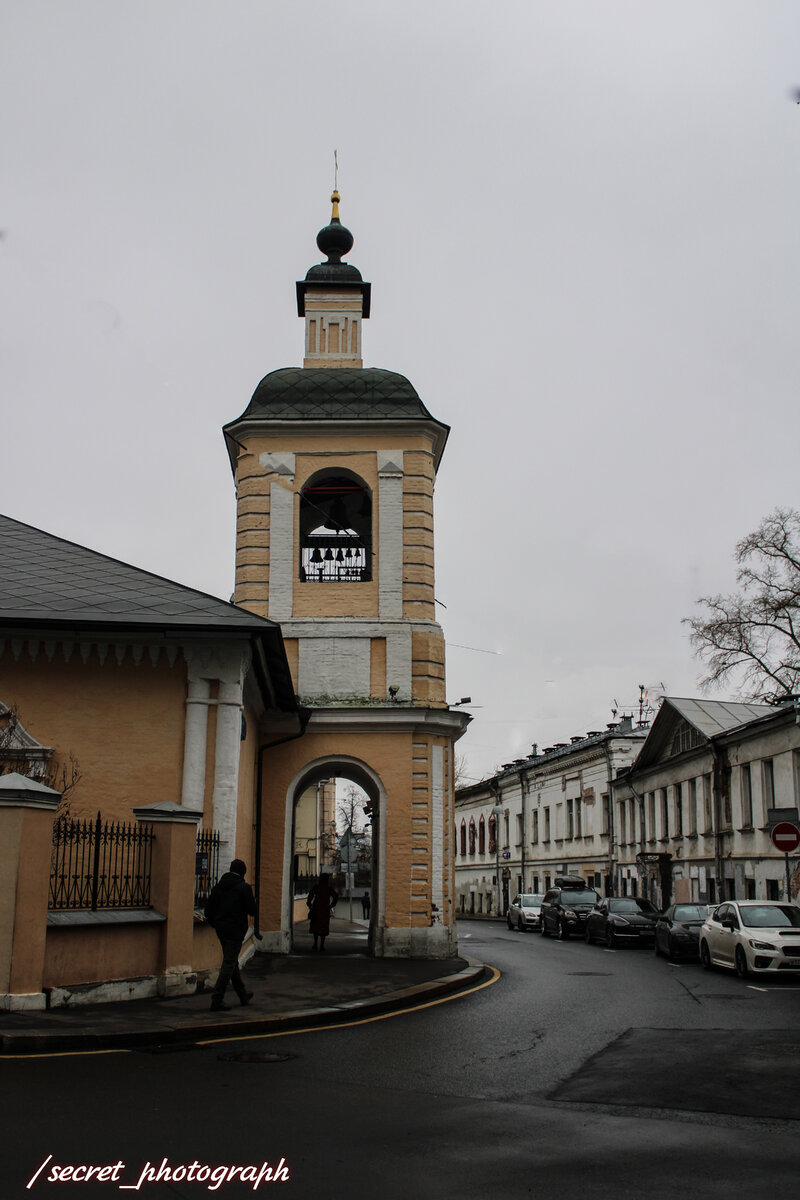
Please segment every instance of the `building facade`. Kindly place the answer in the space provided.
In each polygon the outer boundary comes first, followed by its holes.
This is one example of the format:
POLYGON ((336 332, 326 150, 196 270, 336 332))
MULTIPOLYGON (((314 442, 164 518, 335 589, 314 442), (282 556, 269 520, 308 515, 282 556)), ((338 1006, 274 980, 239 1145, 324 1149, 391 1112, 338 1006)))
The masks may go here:
POLYGON ((505 912, 511 899, 520 892, 545 892, 560 873, 576 874, 605 895, 627 890, 630 866, 617 860, 611 797, 614 776, 631 765, 646 736, 645 728, 634 728, 631 717, 548 748, 507 765, 493 777, 456 792, 456 885, 458 910, 463 913, 496 914, 505 912))
MULTIPOLYGON (((783 899, 786 894, 786 859, 771 843, 772 814, 779 809, 795 822, 800 804, 800 706, 795 701, 775 706, 665 697, 636 763, 613 783, 618 859, 638 882, 639 891, 664 908, 673 900, 713 903, 728 899, 783 899)), ((790 863, 792 900, 798 895, 797 856, 790 863)))

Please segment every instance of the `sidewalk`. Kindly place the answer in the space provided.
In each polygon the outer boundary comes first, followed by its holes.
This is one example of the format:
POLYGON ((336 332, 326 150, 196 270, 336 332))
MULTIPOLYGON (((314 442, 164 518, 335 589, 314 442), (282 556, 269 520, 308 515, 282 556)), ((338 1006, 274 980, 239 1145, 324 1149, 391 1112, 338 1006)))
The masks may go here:
POLYGON ((0 1013, 0 1055, 73 1051, 90 1049, 157 1048, 178 1044, 191 1044, 208 1039, 261 1034, 343 1022, 411 1006, 455 993, 483 981, 484 965, 463 957, 445 960, 375 959, 366 956, 366 922, 333 918, 324 954, 311 952, 304 924, 295 928, 295 952, 289 956, 256 954, 242 970, 248 987, 256 994, 249 1006, 241 1007, 231 989, 226 997, 230 1010, 210 1012, 209 990, 194 995, 52 1009, 43 1013, 0 1013))

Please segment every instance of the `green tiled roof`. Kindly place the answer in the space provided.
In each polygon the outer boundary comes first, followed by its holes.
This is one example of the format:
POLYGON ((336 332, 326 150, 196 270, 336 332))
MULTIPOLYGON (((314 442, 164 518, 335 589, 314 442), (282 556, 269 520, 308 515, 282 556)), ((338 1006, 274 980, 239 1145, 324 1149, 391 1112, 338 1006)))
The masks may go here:
POLYGON ((385 419, 412 418, 434 420, 420 399, 414 387, 405 376, 388 370, 373 368, 294 368, 277 369, 264 377, 257 387, 248 407, 238 420, 258 418, 293 420, 385 419))

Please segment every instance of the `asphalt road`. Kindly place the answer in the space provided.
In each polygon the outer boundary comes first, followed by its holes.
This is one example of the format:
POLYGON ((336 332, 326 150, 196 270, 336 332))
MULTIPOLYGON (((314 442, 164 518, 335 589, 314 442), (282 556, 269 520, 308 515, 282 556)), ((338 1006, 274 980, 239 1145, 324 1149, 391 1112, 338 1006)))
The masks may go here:
MULTIPOLYGON (((2 1061, 3 1137, 1 1197, 142 1195, 150 1200, 207 1195, 225 1166, 286 1167, 291 1178, 278 1184, 283 1193, 300 1198, 470 1198, 632 1197, 758 1200, 794 1192, 800 1170, 800 1100, 794 1079, 800 1059, 800 982, 781 980, 767 990, 694 965, 674 967, 644 951, 606 949, 511 932, 496 924, 462 922, 462 951, 501 970, 499 982, 469 996, 354 1027, 205 1046, 159 1054, 139 1052, 2 1061), (56 1165, 109 1167, 107 1181, 49 1183, 56 1165), (166 1157, 169 1170, 194 1168, 195 1178, 150 1178, 166 1157), (267 1056, 267 1061, 236 1061, 231 1055, 267 1056), (52 1154, 30 1190, 25 1185, 52 1154)), ((254 1193, 253 1182, 221 1182, 213 1193, 226 1198, 254 1193)), ((256 1192, 269 1194, 277 1185, 263 1175, 256 1192)))

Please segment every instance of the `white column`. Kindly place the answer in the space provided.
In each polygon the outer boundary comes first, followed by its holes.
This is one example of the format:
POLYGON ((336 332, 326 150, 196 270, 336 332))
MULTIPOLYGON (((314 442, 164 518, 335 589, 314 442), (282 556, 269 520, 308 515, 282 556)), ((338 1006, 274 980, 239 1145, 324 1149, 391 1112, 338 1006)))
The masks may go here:
POLYGON ((181 804, 189 810, 202 812, 204 803, 205 785, 207 732, 210 685, 209 680, 204 678, 189 679, 186 705, 184 761, 181 804))
POLYGON ((378 554, 379 588, 379 611, 381 618, 402 618, 403 530, 403 451, 378 451, 377 458, 379 480, 378 489, 378 525, 379 531, 378 554))
MULTIPOLYGON (((444 891, 443 886, 444 796, 444 748, 439 745, 433 745, 432 751, 431 794, 432 861, 431 866, 431 898, 438 911, 438 924, 443 922, 444 891)), ((435 911, 432 916, 437 916, 435 911)))
POLYGON ((225 870, 231 858, 235 857, 238 796, 238 779, 240 756, 242 720, 242 683, 241 679, 231 682, 220 682, 217 703, 217 721, 213 802, 214 826, 220 832, 220 864, 225 870))
POLYGON ((269 618, 278 621, 290 619, 292 615, 295 550, 294 541, 294 492, 273 481, 270 488, 270 526, 269 543, 270 557, 269 580, 269 618))

